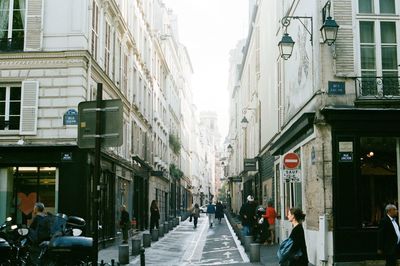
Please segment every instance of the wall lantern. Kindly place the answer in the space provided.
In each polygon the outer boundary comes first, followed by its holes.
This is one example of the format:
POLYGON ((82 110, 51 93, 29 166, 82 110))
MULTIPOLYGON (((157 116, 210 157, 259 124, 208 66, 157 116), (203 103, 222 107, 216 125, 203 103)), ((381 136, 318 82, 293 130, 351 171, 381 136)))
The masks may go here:
POLYGON ((233 148, 231 144, 230 143, 227 147, 228 152, 231 153, 233 152, 233 148))
POLYGON ((323 42, 328 44, 328 46, 331 46, 335 41, 336 40, 339 26, 336 22, 330 15, 330 5, 331 5, 330 1, 328 1, 322 10, 322 19, 323 24, 320 30, 322 36, 323 42))
POLYGON ((285 28, 285 32, 281 40, 278 44, 279 49, 280 53, 280 57, 281 57, 285 60, 289 59, 292 54, 293 48, 295 43, 291 37, 287 32, 287 27, 289 26, 291 18, 292 19, 296 19, 300 21, 300 22, 306 30, 310 35, 310 41, 312 46, 313 34, 312 36, 313 28, 313 21, 312 17, 300 16, 286 16, 282 18, 281 22, 284 28, 285 28), (308 19, 311 21, 311 30, 309 30, 303 21, 303 20, 308 19))
POLYGON ((242 120, 241 121, 242 128, 245 129, 247 128, 249 122, 245 116, 244 116, 242 120))
MULTIPOLYGON (((281 40, 278 44, 280 53, 280 57, 286 60, 292 55, 294 43, 295 43, 287 32, 287 29, 290 23, 291 19, 295 19, 299 20, 310 36, 310 41, 312 46, 313 36, 313 18, 304 16, 286 16, 282 18, 281 22, 284 28, 285 32, 281 40), (309 30, 303 20, 310 20, 311 25, 309 30)), ((339 26, 336 22, 330 15, 330 6, 332 2, 328 1, 322 10, 322 22, 323 24, 320 30, 322 35, 323 43, 327 43, 330 47, 336 40, 339 26)))

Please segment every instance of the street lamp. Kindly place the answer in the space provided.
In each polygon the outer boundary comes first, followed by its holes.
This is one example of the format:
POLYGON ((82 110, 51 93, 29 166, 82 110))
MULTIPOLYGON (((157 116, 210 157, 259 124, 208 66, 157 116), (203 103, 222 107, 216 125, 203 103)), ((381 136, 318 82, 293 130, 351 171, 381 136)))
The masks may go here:
POLYGON ((293 48, 295 43, 291 37, 288 33, 285 33, 282 38, 278 45, 279 47, 280 54, 283 59, 286 60, 292 55, 293 48))
POLYGON ((328 16, 324 22, 324 23, 320 30, 322 35, 323 42, 328 44, 328 46, 330 46, 335 42, 337 35, 339 26, 334 19, 331 18, 333 17, 328 16))
POLYGON ((336 40, 339 26, 336 22, 330 15, 330 9, 331 3, 332 2, 328 1, 323 8, 322 11, 323 24, 320 30, 322 36, 323 42, 328 44, 328 46, 331 46, 335 41, 336 40))
POLYGON ((249 122, 245 116, 244 116, 242 120, 241 121, 242 128, 245 129, 247 128, 249 122))
POLYGON ((233 148, 231 144, 230 143, 227 147, 228 152, 231 153, 233 152, 233 148))

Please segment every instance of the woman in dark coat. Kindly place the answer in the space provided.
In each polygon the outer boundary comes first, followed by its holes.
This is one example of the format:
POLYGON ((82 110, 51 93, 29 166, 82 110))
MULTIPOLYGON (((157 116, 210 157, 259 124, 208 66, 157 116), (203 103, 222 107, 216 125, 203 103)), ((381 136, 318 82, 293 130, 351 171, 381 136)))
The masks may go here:
POLYGON ((219 223, 221 223, 221 219, 224 217, 223 206, 221 202, 219 200, 216 204, 216 209, 215 218, 219 220, 219 223))
POLYGON ((301 250, 301 256, 296 256, 290 261, 289 266, 308 266, 308 258, 306 245, 304 231, 302 224, 305 218, 305 215, 300 208, 290 208, 288 215, 288 220, 292 223, 293 227, 292 231, 289 237, 293 240, 293 250, 296 251, 301 250))
POLYGON ((150 233, 154 228, 154 227, 158 229, 159 227, 160 212, 156 200, 154 200, 151 202, 150 211, 150 233))

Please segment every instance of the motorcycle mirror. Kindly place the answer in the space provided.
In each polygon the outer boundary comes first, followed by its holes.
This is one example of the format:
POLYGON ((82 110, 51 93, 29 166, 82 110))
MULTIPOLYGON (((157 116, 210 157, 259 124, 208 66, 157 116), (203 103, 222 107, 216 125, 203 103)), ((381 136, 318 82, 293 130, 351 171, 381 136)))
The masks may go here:
POLYGON ((73 231, 72 232, 73 236, 80 236, 82 234, 82 230, 80 229, 75 228, 71 230, 73 231))
POLYGON ((12 221, 12 217, 7 217, 6 220, 8 222, 12 221))
POLYGON ((22 228, 18 229, 18 234, 22 236, 26 236, 29 232, 29 229, 25 228, 22 228))

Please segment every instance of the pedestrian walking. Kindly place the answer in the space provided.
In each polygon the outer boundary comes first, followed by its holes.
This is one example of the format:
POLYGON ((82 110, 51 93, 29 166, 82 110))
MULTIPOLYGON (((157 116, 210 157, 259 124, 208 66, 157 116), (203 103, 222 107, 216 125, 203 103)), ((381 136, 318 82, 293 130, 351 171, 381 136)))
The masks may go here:
POLYGON ((270 243, 272 246, 275 242, 275 220, 277 216, 276 210, 275 209, 271 201, 269 201, 267 205, 267 208, 264 217, 268 222, 269 227, 268 227, 270 239, 270 243))
POLYGON ((197 228, 198 219, 200 215, 200 209, 198 204, 196 203, 194 206, 193 211, 192 209, 191 217, 193 218, 194 228, 197 228))
POLYGON ((159 224, 160 214, 157 202, 158 201, 154 200, 151 202, 150 211, 150 231, 151 233, 154 228, 159 228, 159 224))
POLYGON ((396 266, 397 255, 399 251, 400 235, 400 230, 395 218, 398 214, 397 207, 392 204, 388 204, 385 208, 386 215, 382 218, 379 225, 378 236, 378 248, 377 253, 385 256, 386 266, 396 266))
POLYGON ((255 225, 256 219, 256 205, 254 202, 254 198, 250 195, 248 195, 246 203, 242 205, 242 206, 239 213, 241 218, 242 228, 242 235, 244 236, 248 236, 252 234, 253 233, 253 229, 255 225))
POLYGON ((120 213, 121 211, 119 224, 122 231, 123 238, 123 242, 121 243, 128 243, 128 232, 130 227, 130 223, 129 214, 127 210, 125 205, 121 205, 120 211, 120 213))
POLYGON ((216 207, 215 218, 219 220, 219 224, 221 224, 221 220, 224 216, 223 208, 224 210, 224 208, 221 202, 219 200, 216 204, 216 207))
POLYGON ((288 213, 288 220, 292 223, 293 227, 289 237, 292 240, 293 244, 290 250, 292 255, 283 265, 296 266, 308 266, 308 258, 306 245, 304 231, 302 224, 305 218, 305 215, 300 208, 291 208, 288 213))
POLYGON ((209 220, 209 227, 212 228, 215 214, 216 210, 215 205, 211 204, 213 203, 211 201, 207 207, 207 213, 209 220))

